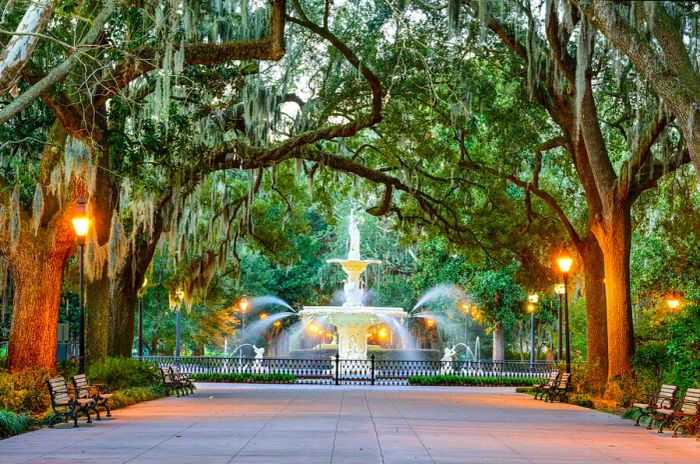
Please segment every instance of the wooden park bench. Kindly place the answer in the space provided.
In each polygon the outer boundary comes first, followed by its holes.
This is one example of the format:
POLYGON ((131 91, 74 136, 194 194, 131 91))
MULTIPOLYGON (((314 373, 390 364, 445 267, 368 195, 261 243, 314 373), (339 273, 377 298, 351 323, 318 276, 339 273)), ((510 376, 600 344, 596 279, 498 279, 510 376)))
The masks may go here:
POLYGON ((160 369, 163 385, 165 391, 165 395, 168 396, 174 391, 179 398, 182 387, 181 383, 174 377, 170 368, 171 367, 160 367, 160 369))
POLYGON ((556 398, 561 402, 568 399, 568 393, 571 389, 571 373, 563 373, 554 387, 549 389, 546 393, 547 399, 546 401, 553 402, 556 398))
POLYGON ((179 367, 175 366, 171 366, 170 368, 173 379, 179 383, 183 394, 189 394, 193 393, 196 388, 193 382, 186 373, 180 373, 179 367))
POLYGON ((639 426, 642 419, 646 417, 650 418, 647 429, 651 429, 653 420, 651 419, 654 411, 665 408, 668 409, 672 409, 674 405, 676 395, 678 391, 678 387, 674 385, 665 385, 664 383, 656 394, 647 395, 646 400, 637 402, 633 404, 633 407, 639 409, 640 413, 635 423, 636 426, 639 426))
POLYGON ((111 418, 111 411, 107 401, 112 398, 113 394, 108 392, 109 388, 102 384, 89 384, 85 374, 79 374, 72 377, 72 381, 75 393, 77 398, 92 398, 95 402, 94 412, 95 411, 97 420, 101 420, 100 413, 97 407, 103 407, 107 412, 106 416, 111 418))
POLYGON ((676 400, 672 408, 662 408, 655 410, 651 417, 661 421, 661 425, 658 432, 663 433, 664 427, 672 425, 674 432, 673 436, 677 438, 679 429, 683 429, 687 434, 690 430, 697 431, 700 426, 700 389, 688 388, 682 400, 676 400))
POLYGON ((55 377, 46 381, 51 400, 51 406, 54 414, 49 418, 48 426, 53 428, 57 419, 62 418, 64 422, 68 422, 68 418, 72 419, 74 423, 74 427, 78 427, 78 416, 81 412, 87 416, 87 423, 91 423, 90 409, 94 409, 95 403, 94 399, 90 398, 80 398, 71 394, 63 377, 55 377))
POLYGON ((558 371, 551 372, 547 382, 540 384, 534 384, 533 386, 535 390, 535 394, 534 398, 537 399, 543 399, 543 395, 556 386, 559 375, 558 371))

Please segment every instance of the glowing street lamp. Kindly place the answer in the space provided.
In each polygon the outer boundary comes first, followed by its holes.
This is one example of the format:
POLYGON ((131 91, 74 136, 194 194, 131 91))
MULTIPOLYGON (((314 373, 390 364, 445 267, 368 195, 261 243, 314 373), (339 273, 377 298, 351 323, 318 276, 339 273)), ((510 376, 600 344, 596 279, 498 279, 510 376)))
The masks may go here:
POLYGON ((86 202, 85 198, 79 197, 73 214, 72 222, 76 235, 77 241, 79 248, 79 312, 80 316, 79 323, 79 373, 85 373, 85 325, 84 302, 84 249, 90 225, 90 220, 87 213, 86 202))
POLYGON ((565 340, 566 372, 571 373, 570 352, 570 337, 569 322, 568 299, 568 278, 573 262, 573 258, 567 255, 564 255, 557 258, 557 263, 563 277, 564 293, 564 308, 565 330, 565 340))
POLYGON ((667 296, 665 300, 666 304, 671 310, 675 310, 680 306, 681 302, 681 296, 677 294, 671 294, 667 296))
POLYGON ((558 335, 557 339, 558 345, 557 357, 557 361, 561 361, 562 357, 563 350, 562 343, 562 321, 563 299, 566 289, 565 284, 556 284, 554 287, 555 292, 558 296, 559 300, 558 311, 557 310, 558 316, 558 335))

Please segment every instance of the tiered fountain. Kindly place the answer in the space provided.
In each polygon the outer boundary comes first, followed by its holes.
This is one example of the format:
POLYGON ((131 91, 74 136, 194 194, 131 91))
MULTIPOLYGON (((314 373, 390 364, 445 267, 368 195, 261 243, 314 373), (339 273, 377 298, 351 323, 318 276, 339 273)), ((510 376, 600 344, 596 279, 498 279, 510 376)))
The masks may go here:
POLYGON ((306 323, 314 319, 322 320, 335 326, 337 330, 338 348, 338 353, 341 359, 352 359, 363 360, 367 359, 367 338, 370 327, 391 319, 402 319, 407 316, 402 308, 394 307, 373 307, 364 305, 363 300, 365 291, 362 276, 368 264, 382 264, 377 260, 361 260, 360 255, 360 234, 354 213, 351 213, 349 226, 350 246, 347 259, 331 259, 326 262, 340 264, 347 276, 344 285, 344 301, 342 306, 306 306, 298 313, 306 323))

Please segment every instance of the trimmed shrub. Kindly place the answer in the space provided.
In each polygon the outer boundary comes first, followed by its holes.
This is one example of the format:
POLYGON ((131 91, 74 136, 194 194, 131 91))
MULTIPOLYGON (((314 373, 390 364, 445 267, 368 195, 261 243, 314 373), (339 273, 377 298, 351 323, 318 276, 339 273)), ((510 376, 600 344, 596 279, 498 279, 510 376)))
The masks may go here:
POLYGON ((408 380, 409 385, 435 386, 509 386, 513 387, 524 386, 530 386, 534 384, 543 382, 543 379, 535 378, 496 377, 495 376, 481 377, 446 375, 436 375, 434 376, 411 376, 408 380))
POLYGON ((31 368, 16 372, 11 373, 5 372, 0 372, 0 407, 17 413, 41 414, 50 406, 50 400, 45 383, 47 379, 54 375, 50 370, 42 368, 31 368))
POLYGON ((260 374, 250 373, 233 373, 229 374, 211 373, 209 374, 197 374, 190 376, 193 380, 202 382, 243 383, 264 383, 287 384, 296 383, 295 375, 283 373, 260 374))
POLYGON ((33 425, 32 419, 28 416, 24 414, 20 414, 4 409, 0 409, 0 438, 5 438, 25 432, 33 425))
POLYGON ((160 375, 155 366, 130 358, 108 358, 103 362, 91 365, 88 371, 88 379, 92 382, 105 384, 114 390, 120 390, 131 387, 140 387, 157 386, 161 384, 160 375))

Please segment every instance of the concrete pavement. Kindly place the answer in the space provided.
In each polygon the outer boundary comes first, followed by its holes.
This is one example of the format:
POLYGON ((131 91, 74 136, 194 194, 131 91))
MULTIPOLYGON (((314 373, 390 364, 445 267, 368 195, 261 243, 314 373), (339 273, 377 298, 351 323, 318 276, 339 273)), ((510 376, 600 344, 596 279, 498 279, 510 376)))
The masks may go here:
POLYGON ((393 463, 539 463, 700 463, 700 442, 690 438, 672 439, 670 432, 660 436, 615 416, 569 405, 546 404, 506 388, 385 387, 202 384, 196 394, 182 398, 166 398, 115 411, 113 419, 73 428, 44 429, 0 441, 0 463, 207 463, 302 463, 393 463))

